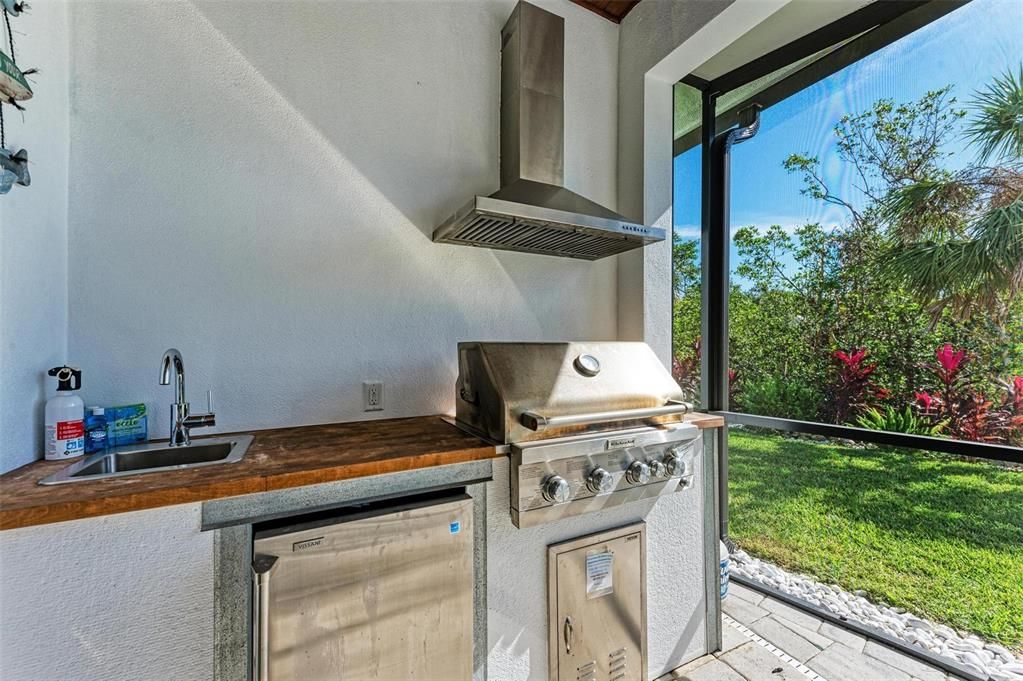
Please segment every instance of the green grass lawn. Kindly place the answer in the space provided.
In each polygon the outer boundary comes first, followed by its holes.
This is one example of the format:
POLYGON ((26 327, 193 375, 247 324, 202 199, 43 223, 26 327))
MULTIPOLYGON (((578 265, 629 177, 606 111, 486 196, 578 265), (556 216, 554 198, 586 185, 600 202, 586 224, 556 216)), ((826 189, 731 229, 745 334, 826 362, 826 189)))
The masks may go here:
POLYGON ((931 454, 888 449, 865 449, 731 429, 729 457, 730 535, 742 548, 759 557, 850 590, 864 589, 871 600, 884 602, 1023 651, 1023 472, 931 454))

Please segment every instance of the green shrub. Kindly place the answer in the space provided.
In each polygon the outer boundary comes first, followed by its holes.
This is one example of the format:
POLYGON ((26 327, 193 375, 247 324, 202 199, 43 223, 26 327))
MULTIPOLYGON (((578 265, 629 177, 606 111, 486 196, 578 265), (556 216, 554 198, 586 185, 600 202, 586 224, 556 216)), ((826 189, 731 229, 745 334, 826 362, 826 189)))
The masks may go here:
POLYGON ((934 424, 918 417, 913 412, 911 407, 907 405, 904 410, 900 411, 890 406, 881 411, 875 408, 870 408, 856 420, 856 425, 868 429, 918 435, 933 436, 939 435, 946 428, 947 420, 934 424))
POLYGON ((817 420, 820 405, 824 404, 824 398, 820 391, 799 381, 770 376, 757 379, 748 379, 742 383, 742 388, 738 398, 738 407, 746 413, 800 420, 817 420))
MULTIPOLYGON (((1014 444, 1023 443, 1023 408, 1014 393, 1005 398, 1006 386, 1023 374, 1023 287, 1009 275, 1023 265, 1023 251, 1006 246, 1017 241, 1023 198, 1001 178, 1019 178, 1020 158, 1008 156, 981 162, 962 156, 962 169, 941 149, 957 143, 968 120, 947 86, 904 104, 882 98, 860 113, 851 112, 837 121, 832 147, 823 145, 824 162, 809 150, 788 156, 782 167, 803 177, 803 195, 846 209, 820 223, 740 227, 733 235, 734 254, 728 302, 729 368, 739 377, 736 411, 838 423, 854 422, 859 417, 887 430, 928 429, 905 418, 904 406, 920 391, 939 398, 929 421, 946 421, 943 437, 1014 444), (954 382, 934 372, 936 351, 947 346, 968 358, 968 369, 954 382), (833 162, 867 184, 824 184, 833 162), (867 417, 866 410, 883 401, 901 412, 867 417), (898 254, 912 255, 909 271, 891 267, 898 254), (868 347, 869 360, 848 352, 868 347), (836 380, 836 358, 846 375, 836 380), (932 261, 933 267, 917 267, 919 261, 932 261), (833 353, 846 350, 845 360, 833 353)), ((685 359, 701 334, 703 311, 698 242, 677 237, 674 242, 673 329, 676 354, 685 359)), ((980 94, 974 120, 1010 124, 1012 119, 991 117, 989 104, 1019 99, 1020 79, 1001 77, 980 94), (1000 97, 1003 90, 1016 99, 1000 97)), ((697 363, 691 360, 685 375, 695 391, 697 363)), ((917 421, 928 421, 928 416, 915 412, 917 421)))

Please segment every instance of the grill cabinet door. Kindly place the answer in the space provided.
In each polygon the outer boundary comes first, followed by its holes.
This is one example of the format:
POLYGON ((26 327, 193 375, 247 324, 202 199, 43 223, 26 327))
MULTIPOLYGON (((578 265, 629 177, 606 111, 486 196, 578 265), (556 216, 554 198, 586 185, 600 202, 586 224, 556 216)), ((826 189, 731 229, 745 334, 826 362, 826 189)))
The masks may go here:
POLYGON ((259 606, 267 609, 265 640, 268 656, 265 681, 450 681, 472 677, 473 567, 472 544, 472 500, 464 496, 458 500, 424 506, 399 508, 384 514, 257 539, 254 552, 279 557, 268 581, 267 600, 259 606))
MULTIPOLYGON (((551 667, 549 675, 552 681, 643 681, 645 677, 646 627, 645 616, 645 543, 641 524, 619 531, 593 537, 601 541, 560 551, 558 546, 550 547, 549 575, 550 601, 550 645, 555 648, 549 656, 551 667)), ((566 544, 574 546, 577 540, 566 544)))

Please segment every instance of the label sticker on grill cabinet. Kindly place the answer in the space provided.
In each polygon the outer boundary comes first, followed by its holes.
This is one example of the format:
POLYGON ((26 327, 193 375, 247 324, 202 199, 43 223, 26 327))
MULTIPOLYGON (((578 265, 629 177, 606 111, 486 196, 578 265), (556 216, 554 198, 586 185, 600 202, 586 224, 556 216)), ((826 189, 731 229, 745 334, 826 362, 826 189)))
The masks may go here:
POLYGON ((588 600, 608 595, 614 593, 613 582, 613 564, 614 554, 609 552, 591 554, 586 556, 586 591, 588 600))
POLYGON ((293 552, 295 552, 321 545, 323 542, 324 536, 314 538, 300 541, 293 543, 293 552))

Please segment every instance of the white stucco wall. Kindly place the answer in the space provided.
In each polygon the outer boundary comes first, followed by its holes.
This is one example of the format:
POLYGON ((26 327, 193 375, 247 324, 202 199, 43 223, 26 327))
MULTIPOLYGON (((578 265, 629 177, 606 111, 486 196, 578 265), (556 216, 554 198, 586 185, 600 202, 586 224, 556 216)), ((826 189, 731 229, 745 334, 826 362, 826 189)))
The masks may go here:
POLYGON ((509 464, 505 458, 494 462, 494 481, 488 485, 488 637, 489 641, 488 676, 495 681, 546 681, 547 677, 547 545, 643 520, 647 522, 647 589, 648 679, 653 680, 705 652, 705 602, 702 539, 703 494, 701 481, 703 469, 697 456, 696 483, 689 489, 653 500, 637 502, 604 511, 525 529, 514 528, 509 515, 509 464))
POLYGON ((24 104, 27 110, 23 115, 7 105, 4 109, 7 149, 28 149, 32 184, 28 187, 15 186, 9 194, 0 197, 0 473, 42 457, 42 406, 50 387, 44 371, 65 362, 67 338, 67 259, 68 107, 68 10, 65 2, 39 2, 31 11, 10 19, 15 33, 15 55, 21 68, 37 67, 41 73, 31 77, 35 96, 24 104))
MULTIPOLYGON (((457 341, 471 339, 613 339, 616 334, 616 261, 589 262, 433 244, 433 228, 475 194, 497 189, 500 32, 513 0, 241 3, 140 0, 73 3, 71 12, 73 67, 71 132, 69 356, 85 370, 86 403, 149 403, 151 436, 166 436, 171 389, 156 384, 161 352, 174 345, 185 357, 190 401, 203 407, 206 388, 214 388, 219 431, 434 413, 453 409, 457 341), (368 379, 384 381, 384 412, 362 412, 361 382, 368 379)), ((566 184, 611 208, 616 204, 617 26, 564 0, 539 3, 566 17, 566 184)))
POLYGON ((208 681, 212 678, 213 602, 213 533, 200 533, 200 504, 165 508, 0 532, 0 678, 13 681, 208 681))
MULTIPOLYGON (((620 210, 626 216, 662 227, 671 232, 672 170, 672 100, 669 86, 687 73, 679 73, 667 83, 667 94, 649 86, 648 74, 674 50, 721 13, 734 0, 706 0, 699 2, 673 2, 669 0, 645 0, 627 15, 620 27, 619 44, 618 197, 620 210), (655 172, 649 172, 648 167, 656 158, 661 160, 655 172)), ((665 363, 670 365, 671 329, 671 236, 664 243, 620 256, 618 288, 619 298, 618 332, 621 339, 646 340, 665 363)))
MULTIPOLYGON (((669 0, 646 0, 622 21, 619 38, 619 155, 618 198, 622 213, 671 230, 672 225, 673 167, 671 141, 673 137, 672 90, 674 84, 788 5, 791 0, 705 0, 701 2, 673 2, 669 0)), ((642 339, 649 343, 665 363, 670 362, 671 340, 671 241, 619 257, 618 296, 618 330, 620 339, 642 339)), ((782 21, 774 37, 780 44, 803 33, 801 22, 793 21, 791 26, 782 21)))

